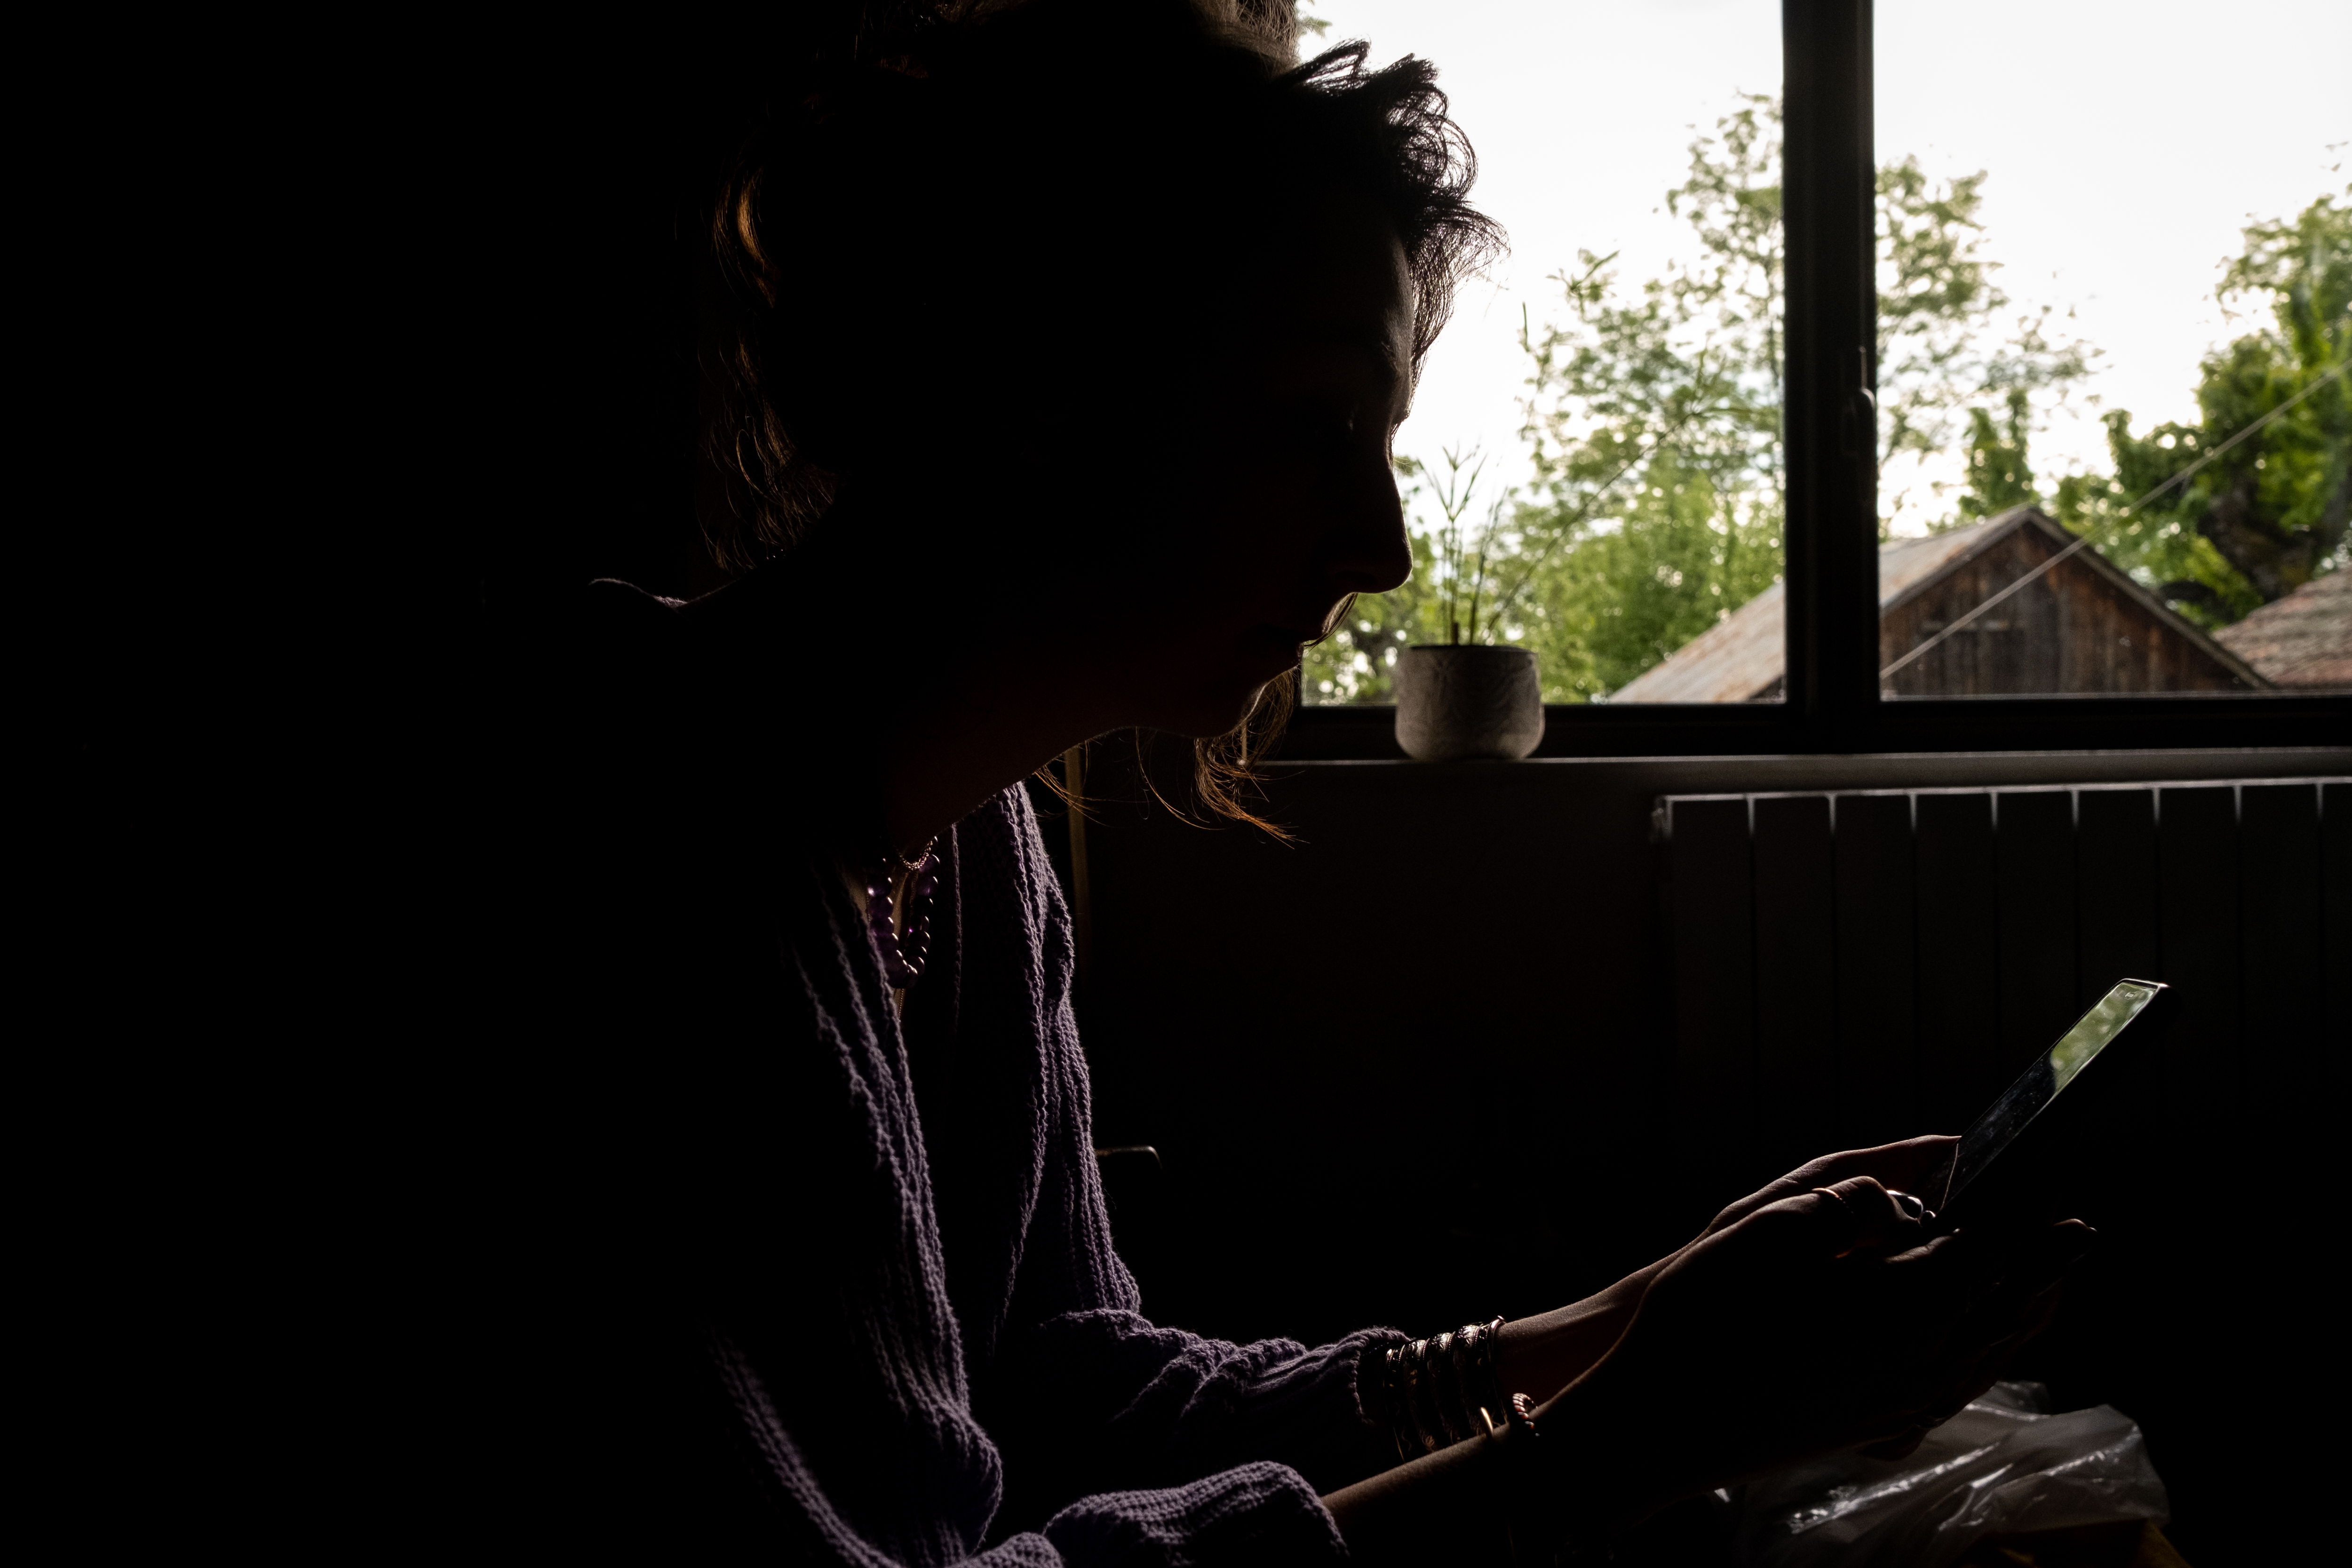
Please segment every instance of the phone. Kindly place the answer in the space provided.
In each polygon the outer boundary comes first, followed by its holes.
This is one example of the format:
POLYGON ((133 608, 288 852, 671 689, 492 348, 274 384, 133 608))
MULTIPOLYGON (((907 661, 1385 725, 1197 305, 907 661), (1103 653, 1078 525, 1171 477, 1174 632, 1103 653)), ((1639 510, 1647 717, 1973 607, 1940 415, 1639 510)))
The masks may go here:
POLYGON ((2066 1208, 2092 1187, 2096 1166, 2103 1158, 2123 1084, 2154 1057, 2171 1014, 2171 991, 2160 982, 2121 979, 2053 1046, 2042 1051, 1966 1131, 1949 1161, 1920 1183, 1919 1198, 1937 1213, 1939 1230, 1963 1224, 2067 1218, 2066 1208))

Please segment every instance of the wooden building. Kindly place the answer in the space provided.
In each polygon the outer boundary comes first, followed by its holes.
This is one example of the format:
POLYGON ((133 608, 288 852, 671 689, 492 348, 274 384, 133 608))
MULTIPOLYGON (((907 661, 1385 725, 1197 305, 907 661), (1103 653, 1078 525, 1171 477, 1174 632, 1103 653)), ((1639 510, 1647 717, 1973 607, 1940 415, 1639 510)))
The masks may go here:
MULTIPOLYGON (((1887 678, 1885 694, 1896 697, 2221 691, 2268 689, 2271 684, 2252 665, 2181 617, 2095 551, 2087 548, 2070 556, 1887 678)), ((1880 552, 1881 663, 1893 663, 2063 551, 2075 538, 2035 508, 2020 508, 1967 529, 1885 543, 1880 552)), ((1783 595, 1777 584, 1609 698, 1614 702, 1688 702, 1772 700, 1782 693, 1785 665, 1783 595)))

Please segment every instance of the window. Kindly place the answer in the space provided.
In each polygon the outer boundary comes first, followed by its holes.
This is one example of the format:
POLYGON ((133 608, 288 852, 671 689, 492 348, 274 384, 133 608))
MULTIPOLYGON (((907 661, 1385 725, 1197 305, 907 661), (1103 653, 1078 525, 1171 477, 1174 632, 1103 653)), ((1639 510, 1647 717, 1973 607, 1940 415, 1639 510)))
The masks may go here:
POLYGON ((1882 698, 2277 692, 2352 683, 2352 649, 2329 659, 2324 644, 2352 641, 2345 523, 2352 389, 2343 374, 2352 345, 2352 191, 2344 178, 2352 113, 2323 60, 2352 53, 2352 11, 2323 0, 2249 0, 2223 18, 2144 4, 2053 7, 1989 0, 1961 27, 1917 5, 1887 5, 1877 18, 1875 134, 1881 168, 1880 456, 1882 698), (2035 58, 2096 64, 2051 79, 2021 69, 2016 40, 2029 36, 2035 58), (1980 320, 1994 329, 1957 351, 1958 375, 1935 374, 1959 325, 1980 320))
POLYGON ((1490 283, 1465 288, 1398 443, 1422 560, 1415 580, 1310 655, 1291 748, 1300 755, 1391 755, 1383 665, 1407 641, 1501 637, 1535 648, 1543 669, 1549 754, 2310 743, 2340 740, 2347 700, 2263 673, 2308 643, 2310 590, 2235 635, 2249 587, 2213 569, 2195 516, 2273 441, 2293 448, 2301 503, 2318 521, 2301 575, 2326 580, 2343 564, 2341 499, 2326 541, 2327 475, 2341 487, 2351 397, 2339 374, 2352 336, 2337 317, 2277 353, 2246 407, 2271 423, 2151 501, 2140 496, 2230 438, 2231 408, 2197 420, 2206 351, 2228 353, 2262 292, 2294 295, 2292 239, 2348 210, 2341 162, 2352 135, 2315 38, 2352 30, 2339 6, 2264 0, 2206 50, 2221 78, 2296 105, 2216 141, 2206 100, 2192 108, 2153 66, 2212 19, 2144 6, 1979 8, 1957 39, 1949 10, 1853 0, 1423 7, 1389 0, 1328 0, 1307 13, 1384 56, 1433 58, 1481 161, 1480 201, 1511 229, 1515 251, 1490 283), (2261 287, 2217 301, 2214 239, 2252 223, 2270 237, 2237 271, 2261 287), (2231 180, 2254 157, 2294 167, 2231 180), (2141 400, 2121 435, 2106 420, 2141 400))
POLYGON ((1467 285, 1427 364, 1399 446, 1401 485, 1417 523, 1417 574, 1406 589, 1365 605, 1307 668, 1310 701, 1387 700, 1389 666, 1407 642, 1504 639, 1535 650, 1549 701, 1573 705, 1618 696, 1667 650, 1719 626, 1759 594, 1777 598, 1785 506, 1780 412, 1784 309, 1780 210, 1780 26, 1770 4, 1627 5, 1606 2, 1436 6, 1402 0, 1319 0, 1307 14, 1327 24, 1323 42, 1361 37, 1381 59, 1410 52, 1431 59, 1480 159, 1476 200, 1507 227, 1513 247, 1487 279, 1467 285))

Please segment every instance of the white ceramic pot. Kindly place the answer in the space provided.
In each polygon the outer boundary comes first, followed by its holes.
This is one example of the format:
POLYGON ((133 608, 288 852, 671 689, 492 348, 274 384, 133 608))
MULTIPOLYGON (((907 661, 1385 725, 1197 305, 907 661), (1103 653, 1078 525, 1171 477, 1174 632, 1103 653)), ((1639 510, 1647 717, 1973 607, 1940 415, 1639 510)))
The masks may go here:
POLYGON ((1396 735, 1401 748, 1416 760, 1524 759, 1543 739, 1545 721, 1535 654, 1521 647, 1465 645, 1418 645, 1402 651, 1393 677, 1397 703, 1396 735))

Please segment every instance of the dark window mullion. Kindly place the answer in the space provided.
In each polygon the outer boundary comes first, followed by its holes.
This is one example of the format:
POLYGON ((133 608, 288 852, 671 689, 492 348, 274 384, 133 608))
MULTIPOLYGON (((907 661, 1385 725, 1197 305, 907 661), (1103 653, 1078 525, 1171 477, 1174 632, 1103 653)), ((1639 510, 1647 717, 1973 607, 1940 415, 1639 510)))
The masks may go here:
POLYGON ((1874 196, 1871 0, 1784 0, 1784 218, 1787 300, 1785 426, 1788 484, 1785 531, 1787 694, 1790 714, 1816 746, 1839 750, 1858 741, 1877 712, 1878 638, 1874 381, 1874 196))

